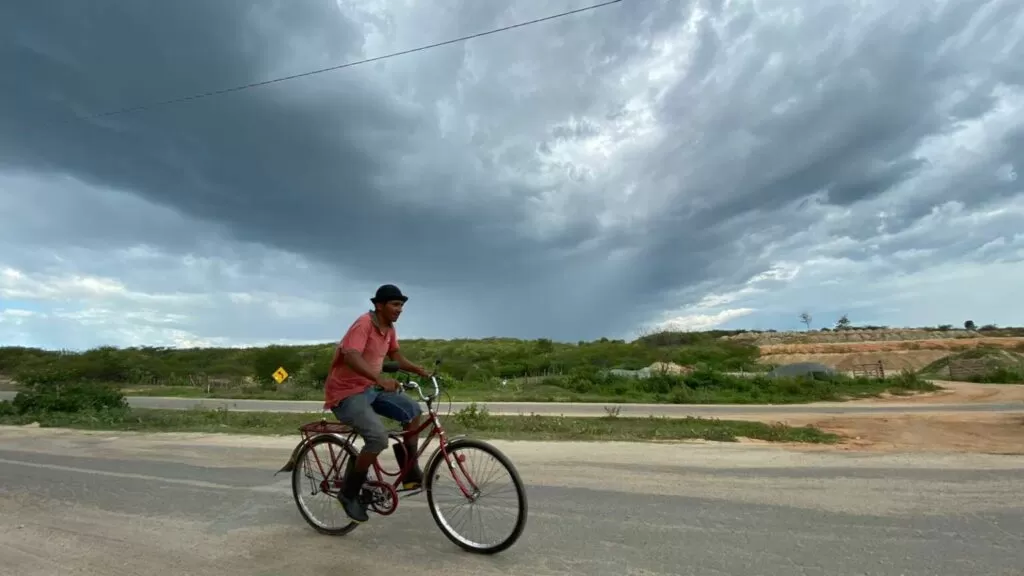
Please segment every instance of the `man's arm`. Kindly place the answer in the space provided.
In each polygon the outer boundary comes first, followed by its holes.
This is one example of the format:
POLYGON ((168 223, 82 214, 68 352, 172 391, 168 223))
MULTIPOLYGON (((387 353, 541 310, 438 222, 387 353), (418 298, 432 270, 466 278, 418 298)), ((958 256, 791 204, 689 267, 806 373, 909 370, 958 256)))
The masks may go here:
POLYGON ((354 349, 344 349, 342 352, 345 364, 355 372, 369 379, 377 381, 381 375, 373 372, 370 367, 363 358, 361 352, 354 349))
POLYGON ((361 321, 354 324, 346 334, 340 344, 342 359, 347 366, 357 373, 371 380, 378 381, 381 374, 374 373, 364 359, 362 355, 368 339, 370 327, 368 322, 361 321))

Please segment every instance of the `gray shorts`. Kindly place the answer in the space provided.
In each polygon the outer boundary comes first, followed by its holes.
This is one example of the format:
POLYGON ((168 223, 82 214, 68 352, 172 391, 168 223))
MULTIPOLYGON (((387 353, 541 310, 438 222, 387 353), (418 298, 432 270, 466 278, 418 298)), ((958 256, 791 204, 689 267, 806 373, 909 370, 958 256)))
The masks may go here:
POLYGON ((379 454, 388 447, 387 429, 379 417, 383 416, 396 421, 404 427, 422 413, 422 409, 418 402, 406 395, 393 392, 388 392, 372 387, 363 392, 347 397, 332 408, 332 412, 340 422, 353 428, 363 439, 364 445, 363 449, 371 453, 379 454))

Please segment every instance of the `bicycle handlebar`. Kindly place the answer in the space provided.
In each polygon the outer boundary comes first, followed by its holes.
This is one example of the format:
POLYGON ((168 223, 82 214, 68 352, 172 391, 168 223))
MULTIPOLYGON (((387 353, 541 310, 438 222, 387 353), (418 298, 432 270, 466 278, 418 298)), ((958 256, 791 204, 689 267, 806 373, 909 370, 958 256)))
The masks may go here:
MULTIPOLYGON (((440 392, 438 380, 436 376, 437 367, 441 362, 440 358, 435 361, 435 370, 429 377, 433 385, 433 394, 428 395, 424 395, 421 386, 417 382, 410 380, 404 382, 399 382, 400 389, 409 390, 414 390, 418 393, 420 400, 428 403, 439 397, 440 392)), ((387 362, 381 372, 396 372, 400 371, 396 362, 387 362)))
POLYGON ((418 394, 421 400, 425 402, 429 402, 435 399, 439 396, 439 385, 436 376, 432 375, 430 376, 434 389, 433 394, 426 396, 423 393, 422 389, 418 383, 410 380, 410 381, 404 383, 400 383, 400 388, 407 390, 415 390, 418 394))

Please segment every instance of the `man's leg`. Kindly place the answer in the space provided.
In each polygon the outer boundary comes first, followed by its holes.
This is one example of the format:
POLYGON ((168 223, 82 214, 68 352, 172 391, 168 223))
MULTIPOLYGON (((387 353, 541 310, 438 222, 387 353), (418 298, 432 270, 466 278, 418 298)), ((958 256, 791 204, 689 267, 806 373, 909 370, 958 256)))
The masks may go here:
POLYGON ((353 471, 346 479, 338 497, 349 517, 358 522, 368 521, 366 506, 359 498, 360 491, 367 478, 369 469, 388 444, 387 430, 373 409, 373 390, 348 397, 331 410, 340 422, 352 427, 363 438, 363 446, 355 462, 353 471))
MULTIPOLYGON (((372 408, 376 413, 400 423, 406 432, 416 430, 422 423, 422 409, 418 403, 407 395, 390 392, 380 392, 372 402, 372 408)), ((423 474, 419 466, 417 455, 419 434, 410 434, 404 437, 404 445, 407 457, 411 460, 412 466, 403 478, 403 489, 417 489, 422 484, 423 474)), ((407 462, 399 461, 399 466, 404 467, 407 462)))

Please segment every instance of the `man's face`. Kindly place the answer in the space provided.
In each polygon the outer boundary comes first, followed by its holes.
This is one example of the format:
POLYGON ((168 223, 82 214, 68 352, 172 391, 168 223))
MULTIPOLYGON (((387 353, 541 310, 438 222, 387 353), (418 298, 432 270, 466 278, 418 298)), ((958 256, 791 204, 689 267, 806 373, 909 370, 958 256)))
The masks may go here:
POLYGON ((378 309, 386 321, 393 323, 397 321, 403 310, 404 303, 400 301, 391 301, 382 305, 378 305, 378 309))

